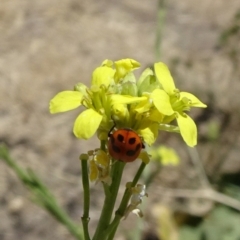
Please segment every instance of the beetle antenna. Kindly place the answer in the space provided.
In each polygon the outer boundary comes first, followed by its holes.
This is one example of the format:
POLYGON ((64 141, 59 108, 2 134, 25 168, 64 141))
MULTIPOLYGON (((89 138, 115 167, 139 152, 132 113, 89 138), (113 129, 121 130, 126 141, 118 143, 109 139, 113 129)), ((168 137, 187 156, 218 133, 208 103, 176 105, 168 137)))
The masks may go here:
POLYGON ((112 122, 113 120, 113 125, 110 130, 109 133, 111 133, 116 126, 116 123, 112 116, 111 115, 112 122))

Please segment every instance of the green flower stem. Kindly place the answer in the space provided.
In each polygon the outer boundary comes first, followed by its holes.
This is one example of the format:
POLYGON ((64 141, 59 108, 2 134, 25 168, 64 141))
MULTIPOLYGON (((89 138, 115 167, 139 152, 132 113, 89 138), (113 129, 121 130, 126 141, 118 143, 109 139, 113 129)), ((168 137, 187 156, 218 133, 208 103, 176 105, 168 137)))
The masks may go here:
POLYGON ((155 52, 156 60, 159 61, 161 57, 161 48, 162 36, 164 24, 166 14, 166 10, 165 1, 167 0, 158 0, 158 5, 157 22, 156 37, 155 48, 155 52))
POLYGON ((14 170, 17 175, 26 187, 30 190, 34 197, 34 201, 40 206, 45 209, 56 219, 63 224, 76 239, 81 240, 83 239, 82 229, 76 224, 72 221, 66 213, 58 204, 55 198, 48 189, 35 174, 34 172, 30 170, 26 171, 19 166, 10 156, 8 150, 4 145, 0 145, 0 158, 7 163, 9 167, 14 170))
POLYGON ((89 182, 88 174, 88 170, 87 159, 81 159, 82 173, 83 194, 84 206, 84 210, 82 218, 82 223, 83 227, 84 235, 85 240, 90 240, 89 232, 88 228, 88 224, 90 219, 89 217, 90 199, 89 182))
POLYGON ((101 146, 100 145, 101 150, 106 151, 106 141, 103 140, 100 142, 101 146))
POLYGON ((113 239, 117 229, 120 222, 120 221, 124 215, 129 201, 132 194, 132 190, 131 192, 132 187, 135 187, 142 173, 146 166, 147 165, 143 162, 142 162, 131 184, 131 186, 126 188, 121 202, 119 207, 115 214, 115 216, 112 222, 109 226, 105 232, 105 235, 108 236, 107 240, 111 240, 113 239))
POLYGON ((112 183, 110 187, 109 188, 109 192, 106 190, 107 186, 106 183, 102 183, 104 184, 105 194, 106 192, 108 193, 105 197, 105 199, 102 211, 97 228, 93 238, 93 240, 102 240, 106 239, 107 235, 104 235, 104 231, 108 228, 112 215, 119 188, 125 163, 120 161, 118 161, 113 164, 112 175, 112 183))
MULTIPOLYGON (((155 168, 149 172, 144 176, 143 176, 146 187, 147 188, 153 181, 156 177, 158 175, 159 175, 162 168, 161 169, 161 164, 159 163, 158 162, 157 166, 154 166, 155 168)), ((161 161, 160 158, 159 161, 161 161)))

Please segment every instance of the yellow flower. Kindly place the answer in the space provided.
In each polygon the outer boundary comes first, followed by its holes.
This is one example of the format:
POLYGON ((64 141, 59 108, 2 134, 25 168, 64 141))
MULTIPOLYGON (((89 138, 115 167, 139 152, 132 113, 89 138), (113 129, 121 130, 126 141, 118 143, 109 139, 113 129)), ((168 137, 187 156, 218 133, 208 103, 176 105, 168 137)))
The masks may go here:
POLYGON ((62 112, 74 109, 80 106, 84 106, 86 109, 76 118, 73 129, 74 134, 77 138, 88 139, 92 137, 96 132, 100 125, 102 123, 106 125, 111 117, 110 108, 109 96, 108 92, 109 86, 114 80, 113 78, 115 71, 111 68, 105 66, 101 66, 96 69, 93 73, 92 80, 92 84, 90 88, 88 88, 83 84, 77 84, 75 87, 75 91, 64 91, 57 94, 50 102, 50 112, 55 113, 62 112))
MULTIPOLYGON (((159 130, 180 133, 186 143, 190 146, 196 145, 197 141, 197 129, 195 123, 186 113, 193 107, 207 107, 199 99, 190 93, 185 92, 181 92, 176 88, 172 77, 166 65, 160 62, 154 64, 154 71, 149 68, 145 69, 137 81, 133 71, 140 67, 140 63, 132 59, 123 59, 116 61, 106 60, 98 67, 93 71, 92 76, 91 83, 89 87, 81 83, 76 84, 73 91, 63 91, 59 93, 51 100, 49 109, 52 114, 72 110, 82 106, 84 109, 77 117, 74 123, 73 132, 76 137, 82 139, 90 139, 96 132, 103 145, 108 139, 108 133, 113 126, 117 128, 131 128, 140 136, 144 143, 150 146, 155 142, 158 136, 159 130), (174 126, 169 124, 176 119, 178 126, 174 126)), ((105 181, 109 181, 108 176, 108 169, 101 160, 106 160, 103 153, 95 152, 94 158, 90 160, 90 178, 105 181)), ((149 154, 143 150, 139 157, 147 164, 149 161, 149 154)), ((108 155, 107 149, 105 155, 108 155)))
POLYGON ((164 165, 178 165, 180 160, 178 155, 173 148, 170 148, 165 146, 161 146, 161 147, 154 149, 151 152, 151 156, 152 154, 153 159, 160 160, 160 162, 164 165))
POLYGON ((137 97, 133 97, 128 95, 112 95, 111 99, 112 109, 116 109, 117 105, 118 107, 117 115, 113 115, 113 119, 114 119, 118 126, 131 128, 139 134, 148 145, 152 145, 155 141, 157 137, 158 133, 158 123, 149 120, 149 110, 153 104, 148 104, 148 96, 137 97), (124 105, 127 106, 129 107, 124 107, 124 105))
MULTIPOLYGON (((205 108, 207 106, 201 102, 198 98, 191 94, 186 92, 181 92, 176 88, 172 77, 167 66, 163 63, 159 62, 154 64, 154 68, 156 76, 163 89, 167 94, 169 98, 172 110, 172 111, 168 108, 169 111, 167 115, 165 111, 166 116, 163 120, 163 123, 168 123, 175 119, 176 119, 179 127, 180 133, 184 140, 188 145, 192 147, 197 144, 197 130, 196 126, 194 122, 184 111, 189 111, 193 107, 200 107, 205 108)), ((155 102, 161 101, 160 97, 156 96, 158 97, 153 98, 155 102)), ((161 111, 161 107, 156 104, 156 108, 160 111, 159 112, 165 114, 161 111)))
POLYGON ((128 77, 126 76, 141 65, 138 62, 132 59, 124 59, 114 62, 107 60, 103 61, 102 65, 93 71, 91 85, 89 88, 81 83, 76 84, 73 91, 64 91, 57 94, 50 102, 50 113, 54 114, 71 110, 81 106, 85 107, 85 110, 75 119, 73 130, 75 137, 82 139, 89 139, 99 130, 98 136, 106 136, 106 132, 113 126, 112 117, 112 110, 111 99, 114 93, 119 93, 122 88, 118 83, 128 77))

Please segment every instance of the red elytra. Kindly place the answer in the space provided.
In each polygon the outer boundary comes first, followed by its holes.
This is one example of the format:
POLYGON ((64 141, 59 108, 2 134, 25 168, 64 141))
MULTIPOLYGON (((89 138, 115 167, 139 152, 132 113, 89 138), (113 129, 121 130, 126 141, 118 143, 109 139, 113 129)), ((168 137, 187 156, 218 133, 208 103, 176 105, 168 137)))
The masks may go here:
POLYGON ((111 133, 111 130, 108 135, 109 136, 108 145, 109 154, 115 159, 118 160, 125 162, 132 162, 137 159, 141 151, 144 146, 141 139, 137 133, 131 129, 127 128, 121 128, 111 133))

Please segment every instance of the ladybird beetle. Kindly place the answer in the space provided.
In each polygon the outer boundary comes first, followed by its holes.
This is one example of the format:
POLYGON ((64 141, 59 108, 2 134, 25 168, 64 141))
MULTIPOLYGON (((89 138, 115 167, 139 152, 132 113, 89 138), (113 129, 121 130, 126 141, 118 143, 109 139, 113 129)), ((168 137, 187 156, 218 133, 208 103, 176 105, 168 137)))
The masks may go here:
POLYGON ((119 160, 125 162, 131 162, 135 160, 136 160, 139 155, 141 150, 144 146, 141 139, 137 133, 131 129, 129 128, 122 128, 117 130, 112 133, 111 131, 114 127, 110 130, 110 131, 108 135, 109 137, 108 145, 109 153, 114 159, 119 160))

